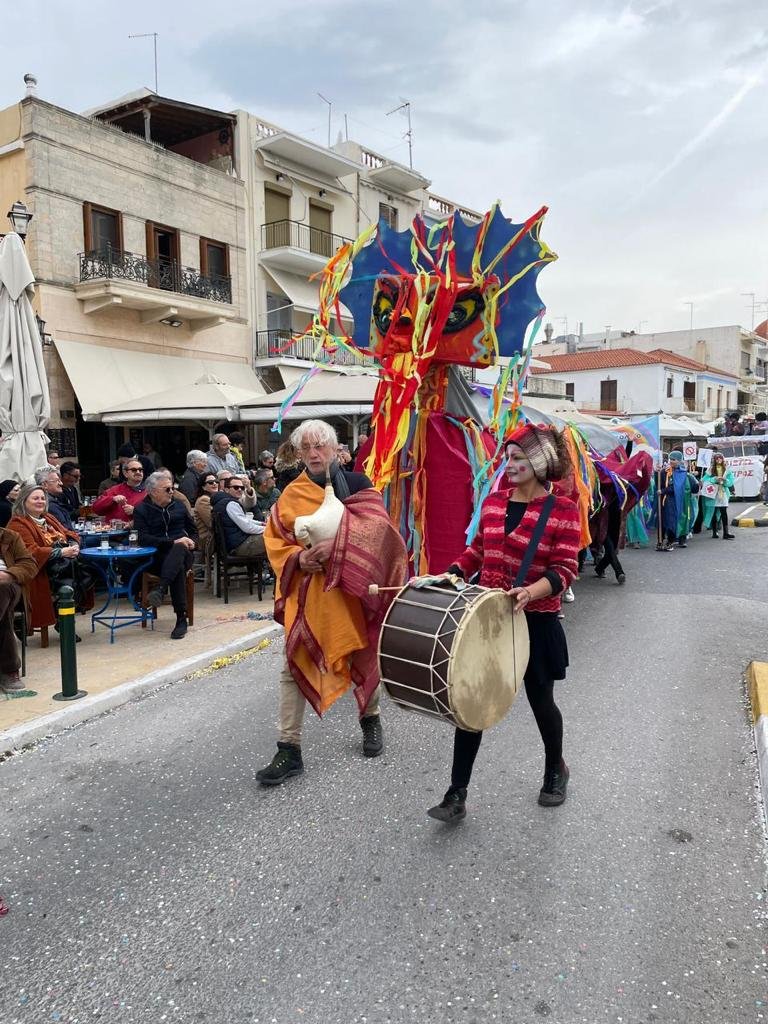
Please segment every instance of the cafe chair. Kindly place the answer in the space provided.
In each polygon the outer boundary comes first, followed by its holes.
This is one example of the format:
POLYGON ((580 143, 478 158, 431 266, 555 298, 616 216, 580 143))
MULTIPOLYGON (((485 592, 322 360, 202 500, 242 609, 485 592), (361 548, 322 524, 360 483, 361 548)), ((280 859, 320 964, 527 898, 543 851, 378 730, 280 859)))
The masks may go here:
MULTIPOLYGON (((157 609, 148 607, 147 601, 149 592, 155 587, 160 586, 160 577, 149 572, 143 572, 141 578, 140 607, 151 612, 153 620, 157 618, 157 609)), ((194 569, 189 569, 186 573, 186 586, 187 620, 190 626, 194 625, 194 569)), ((142 628, 146 629, 146 617, 142 622, 142 628)), ((164 604, 169 600, 169 596, 165 595, 164 604)))

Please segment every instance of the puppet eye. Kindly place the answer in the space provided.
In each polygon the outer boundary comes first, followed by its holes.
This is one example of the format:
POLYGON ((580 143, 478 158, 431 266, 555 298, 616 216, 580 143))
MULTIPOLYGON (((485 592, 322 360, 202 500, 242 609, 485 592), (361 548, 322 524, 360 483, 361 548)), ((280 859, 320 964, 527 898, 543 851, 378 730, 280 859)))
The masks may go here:
POLYGON ((484 301, 480 291, 472 291, 461 296, 455 303, 447 319, 444 329, 444 333, 455 333, 465 328, 477 319, 484 307, 484 301))
POLYGON ((379 282, 379 289, 374 302, 372 311, 374 323, 382 335, 386 335, 391 325, 393 314, 399 294, 399 289, 385 279, 379 282))

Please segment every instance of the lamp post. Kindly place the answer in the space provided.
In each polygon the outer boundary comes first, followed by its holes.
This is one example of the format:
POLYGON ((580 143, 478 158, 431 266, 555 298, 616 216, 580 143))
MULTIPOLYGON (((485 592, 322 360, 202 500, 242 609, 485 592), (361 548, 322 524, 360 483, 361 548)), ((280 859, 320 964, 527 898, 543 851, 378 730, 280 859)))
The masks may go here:
POLYGON ((33 217, 24 203, 17 200, 8 212, 7 216, 13 231, 19 235, 23 241, 25 241, 29 223, 33 217))

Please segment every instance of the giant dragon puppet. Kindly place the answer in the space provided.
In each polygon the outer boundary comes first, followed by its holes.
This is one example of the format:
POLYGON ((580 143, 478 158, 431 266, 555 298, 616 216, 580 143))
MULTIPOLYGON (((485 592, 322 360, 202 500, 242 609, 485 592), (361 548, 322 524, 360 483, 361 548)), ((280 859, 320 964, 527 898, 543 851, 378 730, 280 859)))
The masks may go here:
MULTIPOLYGON (((412 573, 444 571, 471 534, 483 497, 503 480, 503 440, 520 419, 520 391, 526 376, 533 342, 545 311, 537 290, 537 276, 557 256, 539 236, 546 206, 518 225, 508 220, 496 203, 478 223, 469 224, 458 214, 431 226, 417 215, 408 229, 398 233, 381 221, 338 250, 321 273, 319 310, 306 334, 315 340, 316 373, 341 347, 375 359, 380 376, 373 405, 372 442, 364 454, 364 469, 383 496, 392 518, 406 541, 412 573), (484 368, 499 365, 499 376, 485 411, 481 410, 459 367, 484 368), (344 327, 342 303, 352 315, 354 326, 350 335, 344 327)), ((596 471, 583 438, 572 430, 567 436, 574 466, 573 495, 581 507, 585 546, 589 537, 588 519, 599 499, 596 471)))

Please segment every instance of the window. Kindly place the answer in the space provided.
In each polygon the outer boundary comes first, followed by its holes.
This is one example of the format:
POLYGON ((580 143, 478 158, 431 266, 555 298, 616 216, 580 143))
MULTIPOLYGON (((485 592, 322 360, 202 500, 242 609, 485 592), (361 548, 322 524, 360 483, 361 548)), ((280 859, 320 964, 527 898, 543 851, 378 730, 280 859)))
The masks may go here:
POLYGON ((575 383, 565 383, 565 394, 568 399, 575 400, 575 383))
POLYGON ((712 407, 712 388, 707 386, 707 397, 706 404, 708 409, 712 407))
POLYGON ((683 399, 684 409, 687 411, 696 411, 696 386, 695 382, 685 381, 683 383, 683 399))
POLYGON ((226 244, 201 237, 200 242, 200 267, 202 275, 209 278, 224 278, 229 277, 229 252, 226 244))
POLYGON ((673 397, 673 377, 667 377, 666 384, 666 397, 669 398, 673 397))
POLYGON ((181 287, 179 276, 179 239, 177 229, 147 221, 146 228, 147 258, 149 262, 147 282, 148 286, 173 291, 179 291, 181 287))
POLYGON ((396 207, 383 203, 379 203, 379 220, 387 224, 387 226, 396 231, 398 230, 398 211, 396 207))
POLYGON ((335 249, 333 245, 331 232, 332 224, 332 210, 311 201, 309 205, 310 239, 310 251, 326 257, 333 256, 335 249))
POLYGON ((122 235, 122 214, 118 211, 85 202, 83 206, 84 222, 84 247, 86 252, 92 252, 104 254, 111 250, 122 251, 123 246, 122 235))
POLYGON ((615 410, 617 407, 617 380, 604 380, 600 382, 600 406, 601 410, 615 410))

